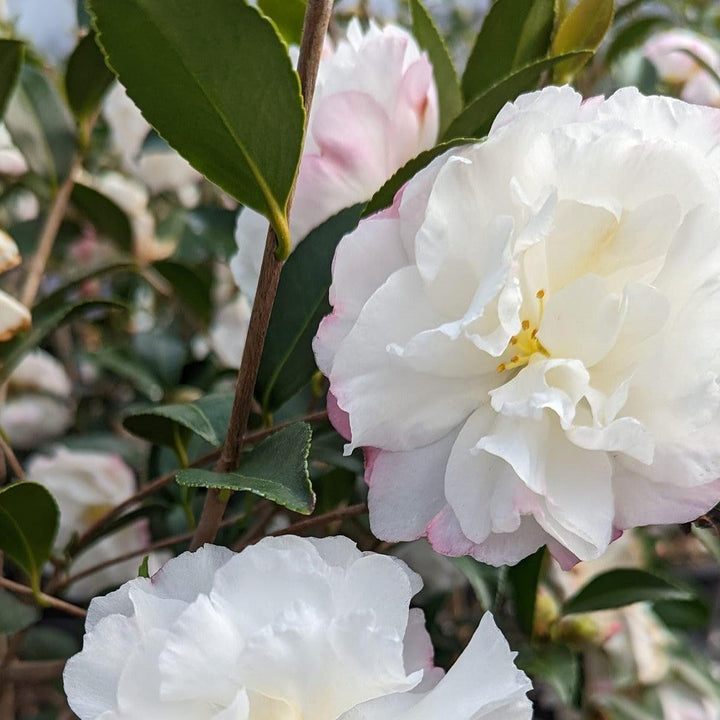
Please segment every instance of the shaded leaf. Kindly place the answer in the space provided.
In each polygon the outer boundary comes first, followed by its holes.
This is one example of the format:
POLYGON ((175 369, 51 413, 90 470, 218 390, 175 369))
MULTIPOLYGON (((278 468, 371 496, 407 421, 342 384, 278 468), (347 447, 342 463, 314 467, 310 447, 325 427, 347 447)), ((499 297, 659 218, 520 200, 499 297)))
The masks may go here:
POLYGON ((116 302, 101 300, 90 300, 63 304, 53 310, 45 306, 37 306, 33 311, 33 327, 28 331, 17 335, 9 341, 0 344, 0 383, 4 382, 26 354, 38 346, 48 335, 56 330, 62 325, 78 317, 95 311, 126 310, 126 306, 116 302))
POLYGON ((575 706, 580 690, 581 675, 579 658, 569 647, 562 645, 548 645, 540 647, 525 646, 520 650, 517 660, 517 665, 535 679, 539 679, 550 686, 555 692, 563 705, 570 707, 575 706))
POLYGON ((70 108, 78 119, 83 120, 89 117, 97 110, 105 93, 115 79, 113 74, 106 64, 103 56, 96 42, 95 33, 91 31, 81 39, 68 61, 65 79, 66 92, 70 108))
POLYGON ((591 612, 619 607, 638 602, 651 602, 665 600, 695 600, 693 593, 658 576, 641 570, 631 569, 618 569, 601 574, 594 578, 573 596, 566 601, 562 609, 563 614, 591 612))
POLYGON ((21 71, 20 80, 7 108, 5 122, 14 143, 21 151, 32 171, 41 176, 49 179, 51 183, 59 185, 70 171, 76 148, 76 129, 74 121, 57 91, 40 71, 26 64, 21 71))
POLYGON ((306 5, 306 0, 258 0, 258 7, 268 17, 273 20, 281 34, 289 44, 299 45, 301 41, 306 5))
POLYGON ((516 615, 521 628, 530 639, 532 636, 534 627, 535 611, 539 581, 546 553, 544 546, 533 554, 527 557, 514 566, 508 569, 508 579, 512 588, 516 615))
MULTIPOLYGON (((552 55, 563 55, 574 51, 587 50, 595 51, 599 46, 612 23, 614 8, 614 0, 579 0, 560 25, 553 41, 552 48, 552 55)), ((553 69, 553 78, 555 82, 562 83, 569 82, 578 71, 584 66, 591 56, 583 57, 577 56, 559 64, 553 69)))
POLYGON ((426 51, 432 65, 438 94, 439 112, 440 120, 439 133, 441 134, 462 109, 462 95, 458 76, 446 45, 432 18, 420 0, 410 0, 413 34, 421 49, 426 51))
POLYGON ((126 213, 111 199, 94 189, 81 183, 76 183, 72 191, 71 200, 77 209, 95 228, 98 233, 105 236, 114 242, 119 249, 129 253, 133 251, 133 231, 131 223, 126 213))
POLYGON ((203 275, 201 270, 172 260, 156 261, 153 266, 173 287, 180 302, 195 313, 200 320, 206 324, 210 322, 212 311, 212 274, 203 275))
POLYGON ((59 522, 59 510, 56 502, 50 493, 44 486, 33 482, 25 481, 12 484, 0 489, 0 549, 26 572, 35 592, 39 592, 42 567, 50 557, 59 522))
POLYGON ((615 36, 609 46, 605 55, 606 64, 611 64, 618 60, 623 54, 633 49, 642 43, 648 35, 662 27, 667 26, 670 24, 667 18, 662 16, 648 16, 627 24, 616 32, 615 36))
POLYGON ((653 603, 653 612, 671 629, 686 631, 699 630, 707 627, 712 615, 708 604, 699 598, 688 600, 665 600, 653 603))
POLYGON ((312 340, 323 317, 329 312, 328 291, 331 281, 331 266, 336 246, 343 236, 354 229, 358 223, 363 205, 356 205, 339 213, 311 232, 295 250, 283 268, 273 309, 259 370, 256 393, 265 411, 278 408, 309 383, 317 369, 312 348, 312 340))
POLYGON ((461 556, 463 557, 451 558, 452 563, 466 576, 483 610, 488 611, 492 609, 498 585, 499 573, 498 569, 487 565, 476 560, 470 556, 461 556))
POLYGON ((8 591, 0 588, 0 635, 13 635, 22 631, 29 627, 38 621, 41 615, 37 608, 24 602, 19 598, 8 591))
POLYGON ((308 456, 311 442, 312 430, 307 423, 296 423, 283 429, 266 439, 241 458, 240 468, 235 472, 221 473, 205 470, 188 469, 179 471, 176 482, 185 487, 200 487, 250 492, 270 500, 292 511, 307 515, 313 512, 315 497, 310 481, 308 470, 308 456))
POLYGON ((159 134, 205 176, 242 202, 269 217, 279 237, 290 240, 285 209, 299 162, 304 128, 304 116, 299 79, 293 69, 286 48, 272 23, 245 2, 221 0, 165 0, 161 3, 154 0, 91 0, 90 7, 101 45, 130 95, 159 134))
POLYGON ((580 60, 584 62, 592 56, 591 51, 579 51, 536 61, 515 71, 509 76, 487 90, 470 103, 454 121, 445 133, 444 140, 462 137, 482 137, 487 134, 496 115, 506 103, 514 100, 521 94, 535 87, 544 72, 567 59, 580 60))
POLYGON ((189 431, 217 448, 221 446, 226 433, 233 401, 233 394, 218 393, 204 396, 192 402, 155 406, 127 415, 123 420, 124 427, 130 432, 155 444, 174 447, 176 427, 189 431))
POLYGON ((107 347, 89 354, 88 358, 98 366, 113 373, 126 380, 141 393, 151 400, 158 401, 163 397, 163 387, 152 371, 134 356, 120 348, 107 347))
POLYGON ((462 80, 463 93, 466 101, 470 101, 517 69, 544 57, 549 47, 554 21, 554 0, 498 0, 492 6, 482 25, 469 59, 462 80))
POLYGON ((24 44, 20 41, 5 39, 0 39, 0 120, 4 114, 8 101, 17 82, 22 65, 24 54, 24 44))

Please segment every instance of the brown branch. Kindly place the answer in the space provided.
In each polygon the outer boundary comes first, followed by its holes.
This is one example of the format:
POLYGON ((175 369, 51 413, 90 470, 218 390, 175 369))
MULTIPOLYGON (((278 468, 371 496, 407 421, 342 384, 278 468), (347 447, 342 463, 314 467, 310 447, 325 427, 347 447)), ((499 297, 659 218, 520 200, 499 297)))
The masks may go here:
MULTIPOLYGON (((39 600, 44 604, 72 615, 83 618, 87 616, 87 610, 45 593, 39 593, 39 600)), ((5 588, 17 594, 29 596, 33 596, 33 590, 28 586, 4 578, 0 578, 0 588, 5 588)))
POLYGON ((4 433, 0 429, 0 449, 7 463, 13 471, 16 478, 22 481, 26 480, 26 476, 22 467, 9 442, 3 437, 4 433))
MULTIPOLYGON (((275 232, 271 227, 268 232, 259 280, 236 386, 236 392, 227 435, 216 470, 223 473, 236 468, 244 442, 259 366, 282 267, 285 257, 277 258, 278 242, 275 232)), ((305 16, 298 66, 303 98, 307 117, 311 109, 318 70, 333 6, 333 0, 308 0, 305 16)), ((229 500, 230 492, 210 489, 207 493, 205 502, 197 528, 191 544, 191 551, 206 543, 213 541, 229 500)), ((289 217, 292 204, 294 190, 292 186, 286 212, 289 217)))
POLYGON ((61 224, 65 216, 72 191, 75 184, 76 175, 83 161, 79 153, 74 159, 68 174, 55 195, 41 233, 37 249, 32 259, 20 297, 20 302, 27 307, 31 307, 37 295, 47 263, 49 259, 61 224))
POLYGON ((3 682, 22 684, 40 684, 53 681, 61 677, 67 660, 62 660, 36 661, 14 662, 3 668, 3 682))

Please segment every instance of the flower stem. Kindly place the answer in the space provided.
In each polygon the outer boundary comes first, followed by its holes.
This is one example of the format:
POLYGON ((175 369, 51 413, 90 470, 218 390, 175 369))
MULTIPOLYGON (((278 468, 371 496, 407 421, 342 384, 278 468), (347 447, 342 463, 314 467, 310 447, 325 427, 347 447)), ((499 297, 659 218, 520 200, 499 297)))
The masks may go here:
MULTIPOLYGON (((244 442, 261 357, 285 255, 274 230, 269 228, 257 291, 250 321, 241 365, 238 375, 234 402, 227 435, 216 470, 220 472, 236 469, 244 442)), ((306 115, 310 113, 317 75, 333 4, 332 0, 308 0, 304 24, 298 67, 306 115)), ((214 540, 229 498, 228 494, 209 488, 200 519, 191 543, 191 551, 214 540)), ((286 208, 289 216, 292 200, 292 191, 286 208)))

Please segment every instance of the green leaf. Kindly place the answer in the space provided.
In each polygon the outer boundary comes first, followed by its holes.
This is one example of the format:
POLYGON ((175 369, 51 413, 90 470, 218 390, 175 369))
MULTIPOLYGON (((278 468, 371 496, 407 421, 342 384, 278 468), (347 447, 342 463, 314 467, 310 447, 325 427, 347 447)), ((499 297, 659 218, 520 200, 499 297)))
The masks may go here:
POLYGON ((516 71, 485 91, 468 105, 447 130, 443 139, 448 140, 461 137, 482 137, 487 134, 496 115, 506 103, 514 100, 521 94, 535 87, 545 71, 568 59, 585 61, 592 56, 592 51, 579 51, 536 61, 516 71))
POLYGON ((363 209, 363 217, 367 217, 392 205, 396 194, 407 182, 436 158, 448 150, 459 145, 476 143, 477 139, 458 138, 442 143, 420 154, 409 161, 394 174, 375 194, 363 209))
POLYGON ((34 591, 38 593, 40 589, 40 579, 43 566, 50 557, 59 522, 59 509, 53 497, 44 486, 33 482, 25 481, 12 484, 0 489, 0 549, 27 573, 34 591))
POLYGON ((554 21, 554 0, 496 0, 485 19, 470 56, 462 80, 463 93, 467 102, 472 100, 515 70, 543 58, 549 47, 554 21))
POLYGON ((35 623, 40 619, 40 613, 36 607, 29 605, 5 589, 0 589, 0 635, 14 635, 26 629, 35 623))
POLYGON ((68 61, 65 79, 65 87, 69 105, 74 114, 80 121, 89 117, 97 110, 105 93, 115 79, 113 74, 108 67, 95 39, 95 33, 91 31, 81 39, 68 61))
POLYGON ((226 434, 233 402, 233 393, 221 394, 207 395, 189 403, 170 404, 152 407, 127 415, 123 420, 123 425, 128 431, 153 443, 173 448, 175 444, 175 430, 177 426, 200 437, 213 446, 220 447, 226 434))
POLYGON ((516 615, 521 628, 529 638, 532 638, 534 628, 535 610, 539 582, 543 564, 546 554, 544 546, 514 566, 508 569, 508 579, 512 588, 516 615))
POLYGON ((155 262, 153 266, 173 287, 180 302, 184 304, 197 315, 200 320, 206 324, 210 322, 212 311, 212 275, 203 276, 200 268, 196 269, 185 264, 169 260, 155 262))
POLYGON ((331 281, 331 266, 336 246, 343 236, 354 229, 358 223, 363 205, 357 205, 342 211, 311 232, 295 250, 283 268, 273 309, 259 370, 256 392, 264 410, 274 410, 278 408, 309 383, 317 369, 312 348, 312 340, 323 317, 330 312, 328 292, 331 281))
POLYGON ((631 569, 618 569, 601 574, 593 579, 579 591, 565 602, 562 610, 563 614, 592 612, 619 607, 639 602, 651 602, 665 600, 695 600, 693 593, 658 576, 641 570, 631 569))
POLYGON ((312 430, 307 423, 296 423, 279 431, 262 442, 243 457, 238 471, 226 473, 192 469, 182 470, 177 474, 177 483, 187 487, 201 487, 237 491, 247 491, 268 499, 294 512, 309 515, 315 506, 315 497, 310 481, 307 461, 311 442, 312 430))
POLYGON ((446 45, 432 18, 420 0, 410 0, 413 34, 420 47, 427 52, 430 61, 432 65, 438 93, 440 124, 439 130, 440 134, 445 130, 462 109, 462 95, 458 75, 453 63, 446 45))
POLYGON ((463 557, 451 558, 452 563, 466 576, 483 610, 489 611, 493 608, 494 600, 497 591, 499 575, 498 569, 480 562, 469 556, 461 556, 463 557))
POLYGON ((149 555, 145 555, 138 569, 138 577, 146 578, 150 578, 149 567, 149 555))
MULTIPOLYGON (((559 26, 552 45, 552 54, 557 56, 566 54, 574 51, 587 50, 595 51, 599 46, 612 23, 614 11, 614 0, 580 0, 559 26)), ((569 82, 586 63, 590 56, 584 58, 579 56, 557 65, 553 71, 554 82, 561 83, 569 82)))
POLYGON ((64 304, 51 309, 44 305, 36 307, 33 311, 33 326, 28 332, 19 334, 9 341, 0 344, 0 383, 5 382, 9 376, 25 355, 35 348, 51 333, 58 329, 62 325, 78 317, 93 311, 104 310, 126 310, 126 306, 116 302, 100 300, 91 300, 64 304))
POLYGON ((162 0, 89 0, 101 46, 131 96, 160 135, 206 177, 243 203, 268 216, 282 242, 290 242, 286 215, 287 203, 300 160, 305 118, 298 77, 292 67, 288 53, 273 24, 243 0, 162 0))
POLYGON ((707 627, 711 619, 711 613, 708 604, 699 598, 689 600, 665 600, 653 603, 653 611, 670 629, 686 631, 701 630, 707 627))
POLYGON ((290 44, 299 45, 301 41, 306 5, 306 0, 258 0, 258 6, 261 11, 274 22, 285 40, 290 44))
POLYGON ((139 361, 135 356, 120 348, 106 347, 88 354, 88 358, 98 366, 126 380, 141 393, 151 400, 158 401, 162 398, 164 393, 162 385, 152 371, 143 363, 139 361))
POLYGON ((111 199, 94 189, 81 183, 75 183, 71 197, 72 202, 76 208, 95 228, 97 232, 113 241, 120 250, 130 253, 133 249, 133 232, 131 223, 126 213, 111 199))
POLYGON ((19 148, 32 171, 59 186, 70 171, 76 149, 76 128, 75 123, 56 89, 40 71, 26 64, 21 71, 19 83, 6 111, 5 122, 15 145, 19 148))
POLYGON ((580 659, 569 647, 562 645, 547 645, 540 647, 534 647, 526 646, 521 649, 517 659, 517 665, 535 679, 539 679, 552 687, 563 705, 570 707, 574 706, 580 690, 580 659))
POLYGON ((22 65, 24 54, 24 44, 19 41, 4 39, 0 39, 0 120, 4 114, 9 99, 17 83, 22 65))
POLYGON ((667 18, 662 16, 648 16, 629 23, 617 31, 605 54, 605 60, 608 65, 612 64, 618 60, 622 55, 640 45, 648 35, 661 27, 669 26, 670 24, 667 18))

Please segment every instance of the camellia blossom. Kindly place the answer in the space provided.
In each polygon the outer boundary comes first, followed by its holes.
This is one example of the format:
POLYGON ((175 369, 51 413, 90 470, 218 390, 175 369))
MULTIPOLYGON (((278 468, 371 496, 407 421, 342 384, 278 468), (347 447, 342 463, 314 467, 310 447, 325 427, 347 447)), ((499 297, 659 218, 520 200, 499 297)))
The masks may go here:
MULTIPOLYGON (((31 314, 27 307, 7 293, 0 289, 0 342, 9 340, 19 331, 30 327, 32 319, 31 314)), ((21 257, 16 244, 10 235, 0 229, 0 274, 17 266, 21 263, 21 257)))
POLYGON ((546 543, 565 566, 601 555, 621 528, 693 520, 720 501, 719 389, 720 311, 720 111, 662 97, 645 97, 632 88, 584 102, 570 87, 552 87, 520 97, 500 112, 485 142, 448 151, 408 183, 391 208, 364 221, 338 245, 329 297, 335 312, 322 322, 314 346, 319 367, 330 379, 329 410, 337 428, 365 451, 371 526, 378 538, 398 542, 426 535, 439 553, 469 555, 493 564, 515 563, 546 543))
MULTIPOLYGON (((290 218, 290 229, 293 247, 313 229, 344 208, 369 199, 403 164, 436 143, 439 121, 437 95, 431 63, 408 32, 394 25, 380 28, 373 22, 364 34, 357 19, 348 26, 347 37, 333 50, 328 40, 320 66, 290 218)), ((230 264, 238 286, 252 300, 255 294, 268 223, 259 213, 244 208, 238 216, 236 239, 239 251, 230 264)))
MULTIPOLYGON (((133 495, 136 489, 135 477, 132 471, 119 456, 105 453, 70 450, 58 445, 50 455, 33 455, 26 465, 27 478, 44 485, 51 493, 59 506, 60 522, 55 544, 56 551, 62 551, 76 533, 83 533, 108 511, 133 495)), ((71 566, 71 572, 75 574, 123 554, 143 548, 151 542, 146 522, 141 520, 130 524, 90 545, 87 550, 81 552, 71 566)), ((105 589, 116 586, 137 575, 139 562, 135 557, 113 565, 71 584, 66 594, 71 598, 86 599, 105 589)), ((168 555, 154 553, 149 556, 149 566, 155 570, 168 555)))
POLYGON ((699 63, 692 56, 694 55, 717 72, 720 72, 720 53, 709 39, 687 30, 675 29, 653 35, 644 45, 643 52, 646 58, 652 63, 660 79, 668 83, 680 86, 680 98, 691 103, 720 107, 720 83, 699 63))
POLYGON ((288 536, 266 539, 238 554, 211 544, 171 560, 151 579, 137 578, 106 597, 93 599, 88 613, 83 651, 69 660, 63 677, 69 704, 81 720, 121 718, 128 720, 433 720, 530 720, 532 709, 525 693, 531 688, 527 677, 514 666, 512 653, 489 613, 485 615, 468 647, 447 675, 433 665, 433 650, 421 610, 409 608, 410 598, 420 589, 420 578, 396 558, 360 551, 345 537, 313 539, 288 536))

